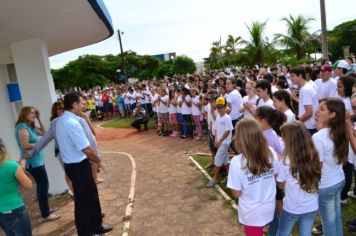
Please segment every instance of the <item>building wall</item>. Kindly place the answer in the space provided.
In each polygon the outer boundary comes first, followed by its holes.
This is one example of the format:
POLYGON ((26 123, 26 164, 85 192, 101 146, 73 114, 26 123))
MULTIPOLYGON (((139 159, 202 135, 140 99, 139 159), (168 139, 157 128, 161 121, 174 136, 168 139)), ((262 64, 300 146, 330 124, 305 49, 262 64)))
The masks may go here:
POLYGON ((15 138, 14 134, 15 124, 17 116, 15 113, 15 109, 13 104, 9 100, 8 93, 6 85, 8 84, 9 80, 8 74, 7 70, 6 65, 0 65, 0 105, 1 109, 0 122, 0 136, 3 140, 7 147, 11 159, 18 160, 20 155, 15 138))

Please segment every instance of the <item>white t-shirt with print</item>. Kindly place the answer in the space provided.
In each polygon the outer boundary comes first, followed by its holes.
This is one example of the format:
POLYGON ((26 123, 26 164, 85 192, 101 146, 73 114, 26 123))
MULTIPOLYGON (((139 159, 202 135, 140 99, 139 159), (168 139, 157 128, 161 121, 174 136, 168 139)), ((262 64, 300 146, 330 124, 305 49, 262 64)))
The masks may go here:
POLYGON ((241 153, 231 160, 229 170, 227 186, 228 188, 242 192, 239 198, 238 213, 239 223, 250 226, 264 226, 272 221, 274 216, 276 200, 275 201, 276 191, 276 183, 274 175, 278 173, 278 166, 279 164, 277 155, 274 151, 270 149, 273 155, 271 158, 272 168, 258 176, 252 175, 246 167, 246 160, 241 153))
POLYGON ((168 113, 168 103, 169 99, 168 95, 164 95, 166 96, 160 97, 160 101, 158 103, 158 108, 157 112, 160 113, 168 113), (164 102, 167 104, 162 103, 164 102))
POLYGON ((299 103, 298 107, 299 113, 298 111, 299 117, 300 117, 305 114, 305 107, 303 106, 309 105, 313 106, 312 107, 312 116, 308 120, 304 121, 304 123, 307 129, 315 129, 315 113, 318 107, 318 100, 316 92, 310 84, 306 83, 303 87, 300 88, 299 97, 299 103))
POLYGON ((136 102, 136 95, 135 97, 136 93, 135 92, 131 93, 129 91, 126 95, 128 99, 128 103, 131 104, 135 104, 136 102))
POLYGON ((152 104, 152 109, 154 112, 158 112, 158 105, 157 102, 154 106, 153 104, 158 100, 158 96, 160 95, 156 94, 154 96, 153 94, 151 98, 152 104))
POLYGON ((226 101, 231 104, 231 110, 230 114, 229 114, 232 120, 234 120, 238 119, 241 115, 241 114, 239 110, 242 103, 242 99, 241 95, 239 91, 235 89, 236 90, 234 90, 228 94, 226 101))
POLYGON ((191 100, 191 99, 190 95, 186 95, 185 97, 185 101, 184 102, 182 98, 183 103, 182 101, 181 113, 184 115, 190 115, 192 114, 192 110, 190 106, 189 108, 186 103, 186 102, 190 102, 191 100))
POLYGON ((313 135, 312 138, 315 146, 319 154, 320 161, 322 162, 322 172, 321 179, 319 187, 321 189, 325 188, 330 187, 341 182, 341 181, 345 179, 344 173, 342 168, 342 164, 337 164, 337 157, 333 155, 334 149, 334 144, 330 136, 330 128, 323 128, 313 135))
MULTIPOLYGON (((258 97, 256 94, 252 99, 249 99, 248 95, 243 97, 241 106, 243 106, 243 103, 249 103, 254 108, 256 108, 256 104, 258 97)), ((254 118, 254 116, 246 109, 244 109, 243 115, 244 113, 244 118, 254 118)))
POLYGON ((318 209, 318 193, 308 193, 301 188, 298 180, 292 176, 290 168, 290 161, 288 156, 285 161, 280 161, 280 164, 277 178, 277 182, 285 182, 285 196, 283 200, 283 209, 289 213, 296 214, 302 214, 317 211, 318 209))
POLYGON ((192 97, 192 104, 191 108, 193 117, 194 116, 202 114, 201 113, 200 108, 197 106, 193 104, 194 103, 199 103, 200 101, 199 96, 194 96, 196 97, 192 97))
POLYGON ((168 110, 169 114, 173 114, 177 113, 177 105, 175 105, 171 103, 170 102, 168 110))
POLYGON ((228 146, 231 142, 233 126, 232 123, 230 116, 227 114, 223 115, 225 116, 220 116, 220 113, 216 118, 216 119, 213 125, 213 129, 215 130, 215 139, 216 141, 221 139, 223 135, 226 131, 230 131, 229 135, 226 137, 222 143, 223 144, 228 144, 228 146))

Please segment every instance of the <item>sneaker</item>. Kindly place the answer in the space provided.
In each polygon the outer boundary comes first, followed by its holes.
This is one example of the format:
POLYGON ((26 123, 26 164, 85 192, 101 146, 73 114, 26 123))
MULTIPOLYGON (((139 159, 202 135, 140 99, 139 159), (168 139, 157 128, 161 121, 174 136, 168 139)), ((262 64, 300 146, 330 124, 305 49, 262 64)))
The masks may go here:
POLYGON ((58 208, 50 208, 49 213, 50 214, 54 213, 54 212, 58 211, 58 208))
POLYGON ((198 136, 194 138, 196 139, 194 140, 201 141, 202 138, 199 136, 198 136))
POLYGON ((321 224, 315 227, 313 227, 312 232, 314 235, 319 235, 323 234, 322 225, 321 224))
POLYGON ((210 180, 206 187, 209 188, 211 188, 215 186, 218 182, 213 179, 211 180, 210 180))
POLYGON ((348 191, 348 196, 354 199, 356 199, 356 194, 355 196, 354 192, 350 191, 349 193, 348 191))
POLYGON ((343 199, 345 200, 340 200, 341 205, 343 206, 347 205, 348 202, 347 199, 343 199))
POLYGON ((354 227, 355 229, 356 225, 356 219, 352 219, 354 220, 350 220, 346 222, 347 226, 352 227, 354 227))
POLYGON ((58 220, 58 219, 62 217, 59 215, 54 214, 50 214, 49 216, 45 218, 41 218, 41 222, 46 222, 58 220))
POLYGON ((173 132, 170 136, 171 137, 175 137, 173 138, 177 137, 178 133, 177 135, 177 132, 173 132))

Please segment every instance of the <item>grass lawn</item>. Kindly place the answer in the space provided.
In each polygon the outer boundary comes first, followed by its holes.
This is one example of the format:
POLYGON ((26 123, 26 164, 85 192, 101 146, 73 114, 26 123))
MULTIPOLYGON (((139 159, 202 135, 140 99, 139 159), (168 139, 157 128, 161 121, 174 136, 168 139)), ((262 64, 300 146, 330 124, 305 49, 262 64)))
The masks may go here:
MULTIPOLYGON (((356 200, 350 198, 348 199, 348 203, 347 205, 342 207, 343 220, 344 230, 344 235, 347 236, 352 235, 356 235, 351 233, 346 225, 347 220, 355 219, 356 217, 356 200)), ((210 156, 194 155, 193 156, 193 157, 207 172, 210 176, 213 176, 213 170, 212 168, 208 169, 205 169, 205 165, 206 167, 210 162, 210 156)), ((219 186, 233 199, 234 199, 232 195, 230 190, 227 188, 225 184, 220 183, 219 186)), ((293 236, 297 236, 298 234, 297 228, 296 225, 292 233, 293 236)), ((320 218, 318 214, 316 221, 318 223, 320 223, 320 218)))
MULTIPOLYGON (((104 122, 102 126, 101 124, 101 127, 106 128, 132 128, 131 123, 135 120, 132 118, 121 118, 123 119, 118 118, 110 121, 104 122)), ((148 125, 148 129, 156 129, 155 124, 152 123, 152 120, 149 120, 148 125)))

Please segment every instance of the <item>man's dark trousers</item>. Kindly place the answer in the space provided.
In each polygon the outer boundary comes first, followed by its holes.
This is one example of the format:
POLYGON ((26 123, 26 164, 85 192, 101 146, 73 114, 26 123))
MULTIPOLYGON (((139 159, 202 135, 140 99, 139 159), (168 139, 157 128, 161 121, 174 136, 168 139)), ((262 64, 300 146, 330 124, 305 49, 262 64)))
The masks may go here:
POLYGON ((131 124, 134 128, 139 129, 141 128, 141 124, 143 124, 146 131, 147 129, 147 127, 148 119, 142 118, 144 119, 138 119, 134 120, 131 124))
POLYGON ((100 230, 102 223, 102 216, 98 192, 97 187, 92 174, 92 168, 88 158, 79 163, 65 164, 65 172, 68 177, 72 181, 74 193, 75 211, 75 222, 77 230, 78 236, 87 236, 91 235, 96 231, 100 230))

